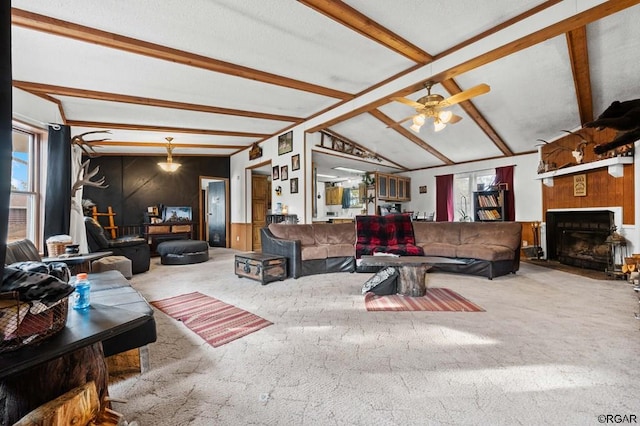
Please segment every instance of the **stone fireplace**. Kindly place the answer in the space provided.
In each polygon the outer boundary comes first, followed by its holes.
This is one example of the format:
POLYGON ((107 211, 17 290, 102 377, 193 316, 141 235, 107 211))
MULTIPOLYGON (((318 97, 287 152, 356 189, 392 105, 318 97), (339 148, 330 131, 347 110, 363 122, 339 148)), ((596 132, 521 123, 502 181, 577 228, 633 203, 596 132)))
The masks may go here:
POLYGON ((604 242, 610 233, 612 226, 616 225, 616 216, 613 210, 597 210, 546 211, 546 232, 547 258, 565 264, 584 268, 604 271, 607 267, 610 255, 610 247, 604 242))

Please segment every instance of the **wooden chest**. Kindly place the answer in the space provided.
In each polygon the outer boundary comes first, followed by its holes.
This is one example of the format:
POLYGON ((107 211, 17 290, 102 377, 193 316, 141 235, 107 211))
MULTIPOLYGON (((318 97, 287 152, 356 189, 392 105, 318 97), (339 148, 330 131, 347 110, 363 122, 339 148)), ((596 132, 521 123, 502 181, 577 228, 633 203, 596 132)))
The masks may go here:
POLYGON ((287 261, 285 257, 252 252, 252 253, 239 254, 235 256, 235 274, 240 277, 246 277, 260 282, 264 285, 273 281, 286 279, 287 275, 287 261))

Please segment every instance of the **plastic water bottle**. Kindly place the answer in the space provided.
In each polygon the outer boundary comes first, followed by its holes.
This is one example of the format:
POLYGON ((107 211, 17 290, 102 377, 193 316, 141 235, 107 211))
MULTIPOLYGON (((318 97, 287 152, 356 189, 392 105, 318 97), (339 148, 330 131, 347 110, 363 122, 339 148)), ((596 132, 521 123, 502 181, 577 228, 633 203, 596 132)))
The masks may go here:
POLYGON ((76 275, 75 290, 73 294, 73 308, 77 310, 84 310, 89 308, 90 304, 90 282, 88 279, 88 273, 80 273, 76 275))

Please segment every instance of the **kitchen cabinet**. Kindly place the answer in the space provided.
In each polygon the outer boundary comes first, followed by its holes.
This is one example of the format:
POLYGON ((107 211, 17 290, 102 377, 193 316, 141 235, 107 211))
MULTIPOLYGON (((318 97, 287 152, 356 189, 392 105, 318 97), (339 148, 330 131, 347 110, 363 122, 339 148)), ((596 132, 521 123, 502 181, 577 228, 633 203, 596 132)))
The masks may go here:
POLYGON ((398 187, 398 178, 394 176, 390 176, 388 179, 389 183, 389 195, 388 199, 391 200, 397 200, 398 198, 397 185, 398 187))
POLYGON ((380 173, 376 173, 376 179, 375 183, 376 187, 376 199, 384 201, 398 201, 403 202, 411 200, 410 193, 410 178, 395 175, 391 175, 380 173))
POLYGON ((343 187, 337 186, 332 187, 326 187, 325 192, 325 205, 342 205, 343 187))
POLYGON ((388 191, 389 181, 388 176, 380 173, 376 173, 376 195, 378 199, 388 199, 389 196, 388 191))

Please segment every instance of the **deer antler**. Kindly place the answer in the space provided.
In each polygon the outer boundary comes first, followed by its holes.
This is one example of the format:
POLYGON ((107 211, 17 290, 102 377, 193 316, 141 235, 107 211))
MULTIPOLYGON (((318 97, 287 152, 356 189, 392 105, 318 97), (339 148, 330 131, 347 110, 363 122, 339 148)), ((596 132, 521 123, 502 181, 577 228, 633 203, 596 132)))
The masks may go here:
POLYGON ((102 133, 111 133, 108 129, 103 131, 91 131, 78 135, 72 137, 71 142, 72 145, 78 145, 89 157, 93 157, 96 153, 96 152, 90 144, 102 142, 111 138, 105 138, 96 140, 86 141, 84 140, 84 136, 91 134, 102 133))
POLYGON ((98 174, 99 170, 99 166, 90 171, 89 170, 89 164, 90 160, 87 160, 81 164, 81 168, 79 169, 77 174, 76 181, 72 187, 72 197, 78 189, 86 185, 101 188, 106 188, 110 185, 104 185, 105 181, 105 177, 104 176, 96 181, 91 181, 91 177, 92 178, 98 174))

